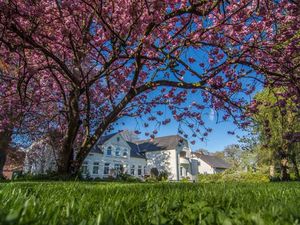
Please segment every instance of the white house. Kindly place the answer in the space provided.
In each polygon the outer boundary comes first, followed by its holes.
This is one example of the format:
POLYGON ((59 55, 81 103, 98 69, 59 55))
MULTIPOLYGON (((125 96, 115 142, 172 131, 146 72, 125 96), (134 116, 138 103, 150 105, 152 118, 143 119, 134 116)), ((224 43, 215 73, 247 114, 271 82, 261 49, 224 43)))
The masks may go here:
POLYGON ((213 174, 223 172, 227 169, 230 168, 230 165, 222 159, 219 158, 215 156, 209 155, 204 154, 199 152, 193 152, 192 155, 192 159, 196 160, 198 163, 198 173, 201 174, 213 174))
POLYGON ((23 170, 25 173, 38 174, 45 174, 51 172, 57 171, 57 158, 56 153, 52 147, 48 144, 46 139, 44 139, 33 143, 29 148, 25 149, 26 156, 25 157, 24 166, 23 170))
POLYGON ((141 153, 144 153, 147 161, 147 165, 148 171, 152 168, 156 168, 160 171, 164 171, 168 172, 169 176, 169 180, 181 180, 182 178, 186 178, 193 179, 197 172, 192 170, 191 161, 191 150, 189 146, 187 141, 178 135, 171 135, 148 140, 138 141, 138 147, 141 153))
POLYGON ((122 133, 113 133, 115 134, 108 135, 101 138, 100 139, 88 155, 84 161, 82 167, 82 173, 84 176, 88 176, 92 178, 101 178, 114 177, 121 173, 127 173, 137 177, 143 177, 145 174, 146 164, 147 164, 145 156, 139 152, 138 147, 136 144, 125 140, 121 134, 122 133))
POLYGON ((82 171, 85 176, 89 176, 93 178, 103 178, 111 176, 117 176, 117 174, 123 172, 139 177, 144 177, 145 175, 149 175, 152 168, 156 168, 160 172, 167 172, 169 180, 179 180, 183 178, 187 178, 192 179, 197 173, 197 171, 192 171, 191 162, 191 149, 190 149, 187 141, 178 135, 167 136, 158 138, 133 142, 126 141, 120 133, 115 133, 101 138, 89 154, 85 160, 82 167, 82 171))
MULTIPOLYGON (((176 181, 183 179, 183 178, 192 180, 196 179, 197 174, 202 173, 210 174, 223 171, 230 166, 222 160, 215 157, 202 155, 198 153, 193 153, 190 148, 187 140, 178 135, 165 136, 147 140, 131 141, 123 135, 123 132, 116 133, 101 137, 83 162, 81 169, 84 177, 97 178, 117 177, 121 173, 126 173, 141 178, 150 175, 151 170, 155 168, 159 172, 163 172, 168 174, 168 179, 176 181)), ((41 141, 33 144, 27 152, 25 163, 25 172, 37 174, 55 170, 55 153, 45 142, 41 141)))

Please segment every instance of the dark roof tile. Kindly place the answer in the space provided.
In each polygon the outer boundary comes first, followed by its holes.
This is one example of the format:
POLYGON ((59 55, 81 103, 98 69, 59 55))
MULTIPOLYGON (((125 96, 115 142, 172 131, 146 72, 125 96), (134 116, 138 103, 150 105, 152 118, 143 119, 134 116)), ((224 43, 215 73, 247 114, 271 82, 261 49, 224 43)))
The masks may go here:
POLYGON ((221 168, 226 169, 230 168, 230 164, 225 161, 222 159, 215 156, 199 154, 192 153, 198 158, 199 158, 214 168, 221 168))
POLYGON ((181 143, 186 140, 184 139, 178 135, 169 135, 171 136, 158 137, 153 139, 143 140, 136 142, 138 145, 141 152, 158 151, 167 150, 176 149, 176 148, 180 142, 181 143))

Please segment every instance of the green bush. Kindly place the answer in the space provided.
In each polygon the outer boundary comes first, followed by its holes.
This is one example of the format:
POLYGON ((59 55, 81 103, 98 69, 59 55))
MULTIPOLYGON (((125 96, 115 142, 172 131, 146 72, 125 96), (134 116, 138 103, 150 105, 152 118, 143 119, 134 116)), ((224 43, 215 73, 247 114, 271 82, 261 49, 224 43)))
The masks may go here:
POLYGON ((141 179, 131 175, 129 174, 123 173, 118 176, 118 180, 128 182, 141 182, 141 179))
POLYGON ((222 182, 268 182, 270 181, 269 176, 261 173, 237 172, 231 173, 226 172, 225 173, 209 174, 202 174, 198 175, 198 180, 199 182, 208 183, 213 182, 211 183, 222 182))
POLYGON ((13 179, 13 180, 18 181, 68 181, 83 180, 87 180, 80 175, 78 176, 60 175, 56 173, 52 172, 50 172, 46 174, 30 174, 32 173, 19 174, 18 176, 14 176, 13 179))

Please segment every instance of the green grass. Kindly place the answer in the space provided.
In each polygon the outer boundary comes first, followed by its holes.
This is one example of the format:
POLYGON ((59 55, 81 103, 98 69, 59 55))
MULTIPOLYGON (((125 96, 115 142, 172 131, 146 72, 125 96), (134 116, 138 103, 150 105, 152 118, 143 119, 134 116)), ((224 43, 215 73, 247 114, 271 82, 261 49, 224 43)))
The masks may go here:
POLYGON ((172 224, 260 224, 300 224, 300 183, 272 183, 250 184, 241 183, 209 184, 176 183, 144 184, 98 183, 70 182, 21 182, 0 184, 0 224, 83 224, 172 224))

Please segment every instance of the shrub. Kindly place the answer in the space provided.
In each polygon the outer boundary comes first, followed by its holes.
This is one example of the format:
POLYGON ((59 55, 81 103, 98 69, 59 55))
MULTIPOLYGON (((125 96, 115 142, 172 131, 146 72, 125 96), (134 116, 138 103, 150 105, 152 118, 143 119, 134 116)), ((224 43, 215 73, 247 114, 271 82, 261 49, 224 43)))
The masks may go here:
POLYGON ((80 176, 81 175, 77 176, 61 175, 54 172, 50 172, 46 174, 35 174, 27 173, 18 175, 13 177, 13 180, 20 181, 67 181, 82 180, 86 180, 80 176))
POLYGON ((165 171, 161 171, 158 176, 158 178, 157 176, 158 181, 167 181, 168 180, 169 172, 165 171))
POLYGON ((180 182, 185 183, 189 183, 190 182, 190 178, 188 177, 184 178, 183 177, 180 181, 180 182))
POLYGON ((205 174, 200 174, 198 177, 198 181, 201 182, 206 183, 227 182, 269 182, 270 180, 268 176, 268 175, 260 173, 244 172, 236 172, 232 173, 224 172, 226 173, 209 174, 203 175, 205 174))
POLYGON ((136 177, 129 174, 123 173, 121 173, 118 177, 119 180, 127 182, 141 182, 141 179, 136 177))

